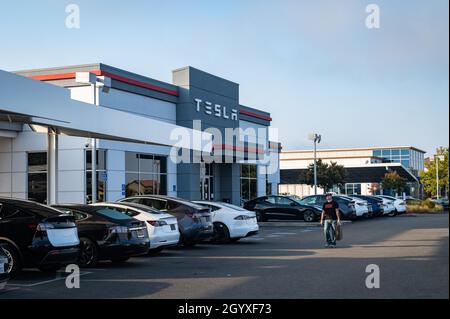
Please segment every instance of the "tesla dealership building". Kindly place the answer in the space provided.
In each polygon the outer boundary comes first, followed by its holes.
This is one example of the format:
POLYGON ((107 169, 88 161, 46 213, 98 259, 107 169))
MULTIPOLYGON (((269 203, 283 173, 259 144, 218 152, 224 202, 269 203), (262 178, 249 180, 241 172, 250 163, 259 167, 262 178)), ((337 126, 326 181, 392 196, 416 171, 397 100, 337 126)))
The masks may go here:
POLYGON ((100 63, 95 64, 21 71, 13 73, 1 71, 0 93, 0 196, 30 199, 46 203, 59 202, 84 203, 93 201, 92 195, 96 193, 96 201, 111 201, 137 194, 157 194, 175 196, 191 200, 201 199, 230 202, 236 204, 255 197, 277 192, 279 181, 278 167, 280 146, 270 128, 272 118, 269 113, 240 104, 238 84, 191 67, 187 67, 173 71, 173 83, 167 83, 100 63), (196 145, 195 132, 207 133, 209 148, 196 145), (190 141, 183 140, 185 132, 190 141))

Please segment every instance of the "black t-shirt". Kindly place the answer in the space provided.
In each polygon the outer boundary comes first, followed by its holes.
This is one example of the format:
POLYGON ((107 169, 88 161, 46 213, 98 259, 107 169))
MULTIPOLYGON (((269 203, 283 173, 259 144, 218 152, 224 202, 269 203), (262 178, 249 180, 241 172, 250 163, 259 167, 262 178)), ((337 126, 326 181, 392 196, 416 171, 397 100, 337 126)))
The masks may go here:
POLYGON ((337 220, 336 209, 339 209, 339 206, 337 202, 333 200, 330 202, 325 202, 323 206, 323 210, 325 213, 325 219, 328 219, 337 220))

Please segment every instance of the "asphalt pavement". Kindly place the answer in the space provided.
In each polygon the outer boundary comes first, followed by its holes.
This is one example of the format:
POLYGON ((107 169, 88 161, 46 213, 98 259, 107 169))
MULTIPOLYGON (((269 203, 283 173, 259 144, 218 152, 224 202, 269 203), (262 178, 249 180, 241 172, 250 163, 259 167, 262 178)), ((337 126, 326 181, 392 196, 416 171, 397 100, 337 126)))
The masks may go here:
POLYGON ((236 298, 275 299, 319 298, 449 298, 449 223, 448 214, 407 217, 381 218, 356 222, 344 225, 344 238, 335 249, 325 248, 322 230, 318 227, 288 227, 264 226, 258 235, 243 240, 235 244, 221 245, 206 244, 187 249, 165 250, 157 257, 138 257, 120 265, 114 265, 108 262, 100 263, 98 268, 81 270, 80 288, 68 289, 65 284, 66 274, 61 272, 56 275, 43 274, 36 270, 27 270, 18 278, 10 281, 4 291, 0 293, 0 299, 15 298, 184 298, 236 298), (370 274, 366 272, 368 265, 376 265, 379 270, 379 288, 367 289, 366 280, 370 274))

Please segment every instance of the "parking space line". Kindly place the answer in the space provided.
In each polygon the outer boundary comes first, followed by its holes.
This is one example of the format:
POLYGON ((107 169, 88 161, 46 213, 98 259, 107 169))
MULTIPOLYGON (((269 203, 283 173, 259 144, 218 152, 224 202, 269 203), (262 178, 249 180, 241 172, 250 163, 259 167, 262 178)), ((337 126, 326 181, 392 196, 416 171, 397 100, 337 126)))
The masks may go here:
MULTIPOLYGON (((18 288, 25 288, 34 287, 40 285, 46 284, 60 280, 65 280, 66 278, 65 276, 61 276, 61 277, 56 278, 39 282, 30 284, 21 284, 7 283, 7 287, 12 286, 13 288, 17 287, 18 288)), ((83 272, 79 274, 81 276, 89 274, 91 274, 94 272, 83 272)))

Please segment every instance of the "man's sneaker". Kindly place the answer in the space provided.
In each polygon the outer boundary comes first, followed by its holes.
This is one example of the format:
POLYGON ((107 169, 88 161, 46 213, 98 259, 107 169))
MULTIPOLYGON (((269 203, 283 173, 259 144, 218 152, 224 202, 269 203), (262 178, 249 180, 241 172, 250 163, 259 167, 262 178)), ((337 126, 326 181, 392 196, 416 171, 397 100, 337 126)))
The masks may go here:
POLYGON ((330 248, 332 246, 329 244, 325 244, 325 248, 330 248))

